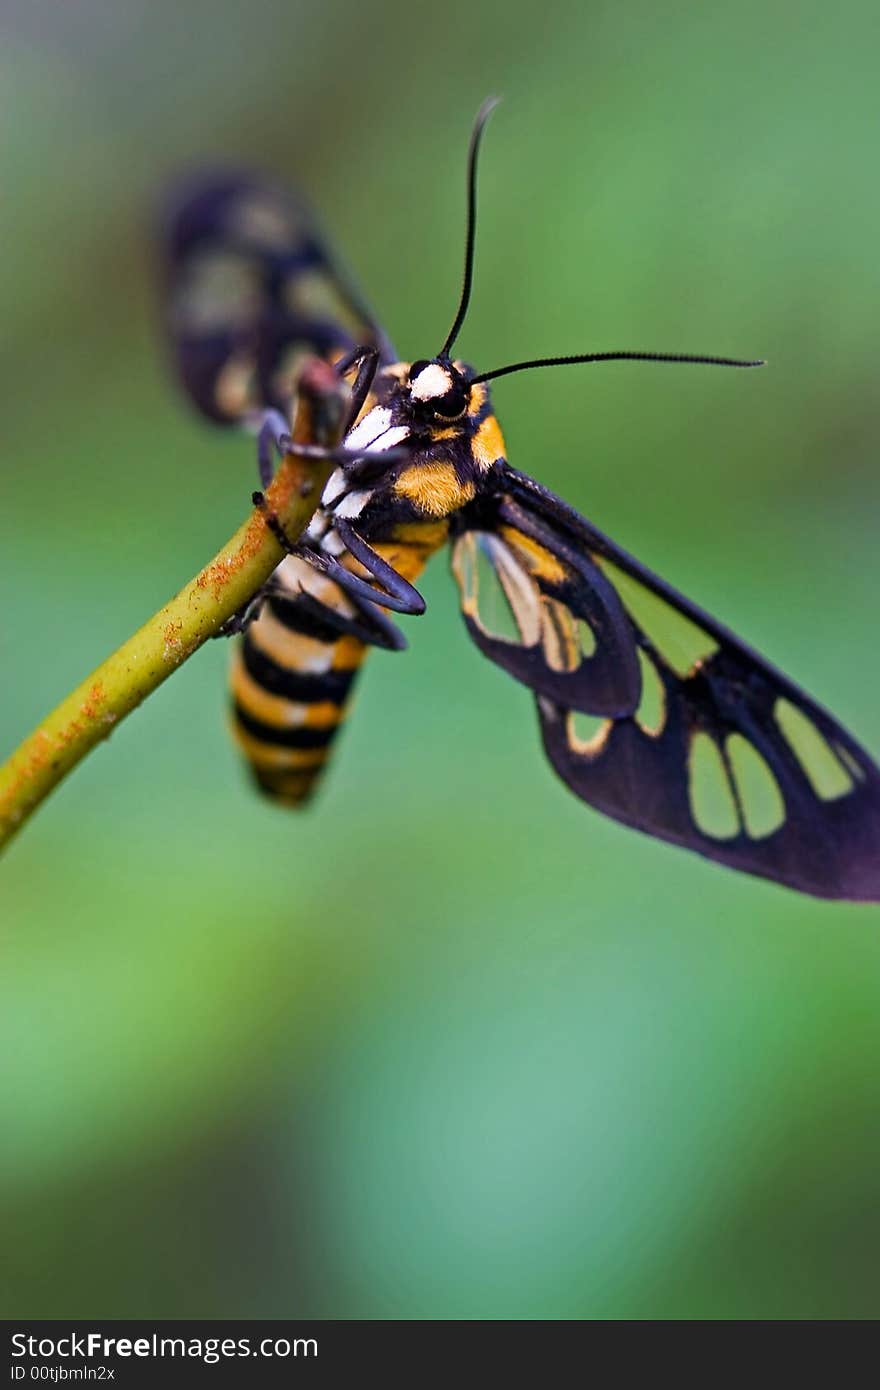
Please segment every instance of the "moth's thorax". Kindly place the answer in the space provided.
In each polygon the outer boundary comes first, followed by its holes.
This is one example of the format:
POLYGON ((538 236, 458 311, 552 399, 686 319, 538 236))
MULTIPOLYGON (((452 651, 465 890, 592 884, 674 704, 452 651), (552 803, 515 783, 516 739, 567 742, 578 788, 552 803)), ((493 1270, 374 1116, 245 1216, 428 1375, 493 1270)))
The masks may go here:
POLYGON ((419 364, 395 363, 378 372, 371 394, 345 441, 346 449, 369 458, 376 455, 376 466, 368 469, 366 482, 360 482, 339 468, 327 484, 321 506, 330 521, 336 515, 358 523, 358 529, 375 536, 390 534, 397 525, 448 518, 468 503, 489 480, 492 470, 504 462, 505 445, 484 384, 470 384, 465 364, 432 361, 419 364), (455 418, 441 416, 434 408, 438 402, 445 410, 462 409, 455 418), (382 468, 381 455, 390 454, 387 467, 382 468))

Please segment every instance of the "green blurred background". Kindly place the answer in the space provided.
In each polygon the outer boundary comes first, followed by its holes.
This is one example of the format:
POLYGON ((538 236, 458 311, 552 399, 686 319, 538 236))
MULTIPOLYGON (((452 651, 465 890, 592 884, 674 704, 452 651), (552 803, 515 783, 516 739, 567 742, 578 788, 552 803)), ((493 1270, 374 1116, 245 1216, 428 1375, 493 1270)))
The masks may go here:
MULTIPOLYGON (((812 901, 630 834, 576 803, 542 761, 530 698, 467 643, 445 562, 434 561, 407 656, 373 655, 320 802, 297 817, 252 795, 225 731, 225 645, 202 651, 60 790, 11 849, 0 871, 3 1314, 51 1317, 863 1317, 880 1315, 880 910, 812 901)), ((407 358, 435 351, 453 311, 461 266, 464 152, 472 113, 489 90, 505 95, 486 141, 475 298, 460 350, 485 368, 531 354, 637 346, 767 356, 762 374, 615 365, 513 378, 494 392, 512 458, 756 643, 879 750, 877 317, 880 306, 877 50, 880 22, 872 0, 820 3, 448 3, 159 0, 7 0, 0 24, 3 440, 0 521, 3 750, 185 580, 236 525, 254 483, 252 446, 201 425, 176 394, 160 348, 151 224, 156 197, 179 166, 227 155, 302 181, 407 358)))

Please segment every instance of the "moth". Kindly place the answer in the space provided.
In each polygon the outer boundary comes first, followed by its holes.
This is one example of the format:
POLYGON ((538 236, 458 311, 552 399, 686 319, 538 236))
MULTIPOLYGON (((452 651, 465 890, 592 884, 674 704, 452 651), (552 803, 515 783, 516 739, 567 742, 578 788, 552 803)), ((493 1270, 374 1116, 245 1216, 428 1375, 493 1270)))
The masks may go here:
POLYGON ((386 335, 330 254, 305 203, 264 177, 234 170, 207 173, 176 193, 164 225, 166 315, 177 374, 192 403, 211 421, 255 433, 261 484, 271 479, 276 454, 297 449, 290 434, 297 365, 317 353, 351 384, 351 414, 335 467, 308 531, 283 560, 255 609, 243 617, 232 669, 235 733, 260 789, 283 802, 302 805, 316 787, 368 647, 400 651, 407 643, 389 613, 417 615, 426 607, 414 584, 431 554, 448 545, 467 632, 482 654, 533 693, 544 749, 555 771, 579 798, 622 823, 731 867, 825 898, 880 900, 880 770, 850 734, 816 702, 715 619, 673 589, 538 482, 510 464, 488 386, 501 376, 532 369, 621 359, 753 367, 756 361, 686 354, 614 351, 523 361, 479 372, 452 354, 469 305, 474 264, 477 158, 492 101, 482 107, 472 133, 467 168, 467 224, 464 282, 453 324, 439 352, 410 363, 400 360, 386 335))

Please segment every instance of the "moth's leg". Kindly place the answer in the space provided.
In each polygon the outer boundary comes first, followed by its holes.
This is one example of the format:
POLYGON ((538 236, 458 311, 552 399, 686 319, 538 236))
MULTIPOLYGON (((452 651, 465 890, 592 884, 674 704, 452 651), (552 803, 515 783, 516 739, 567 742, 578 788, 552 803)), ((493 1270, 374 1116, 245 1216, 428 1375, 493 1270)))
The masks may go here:
POLYGON ((214 635, 217 638, 226 638, 238 635, 244 632, 259 615, 265 599, 272 590, 270 581, 228 619, 221 626, 214 635))
POLYGON ((357 348, 335 366, 340 375, 345 376, 357 363, 358 371, 352 390, 350 403, 343 434, 347 434, 354 424, 370 392, 379 364, 379 352, 375 347, 363 346, 357 348))
MULTIPOLYGON (((280 411, 270 409, 265 412, 258 433, 257 455, 259 475, 262 489, 267 488, 271 482, 275 471, 274 451, 280 457, 287 455, 312 460, 333 462, 343 467, 353 468, 364 461, 363 454, 348 450, 342 445, 330 448, 324 446, 297 442, 290 435, 288 424, 280 411)), ((382 452, 383 467, 401 460, 405 455, 405 451, 400 449, 389 449, 382 452)))
POLYGON ((356 602, 354 616, 345 615, 330 607, 301 587, 296 593, 284 586, 268 594, 277 613, 282 617, 290 605, 301 616, 305 614, 316 619, 324 626, 331 626, 342 636, 349 634, 365 644, 393 651, 405 650, 408 644, 405 636, 381 608, 372 601, 368 603, 356 602))
POLYGON ((265 490, 271 482, 275 472, 275 454, 280 458, 289 455, 309 459, 347 463, 356 462, 360 456, 347 451, 341 446, 330 448, 319 445, 294 442, 288 423, 281 412, 275 409, 266 409, 258 431, 257 450, 258 469, 261 486, 265 490))
POLYGON ((363 539, 345 519, 334 517, 333 526, 349 553, 376 579, 388 596, 397 600, 396 606, 386 602, 384 606, 394 607, 396 611, 416 615, 425 612, 425 602, 421 594, 363 539))
POLYGON ((279 518, 272 510, 261 492, 253 492, 253 502, 263 513, 267 524, 286 553, 297 556, 338 584, 349 596, 409 615, 421 615, 425 610, 425 601, 419 592, 390 566, 344 522, 336 530, 350 552, 383 585, 381 589, 369 584, 347 569, 336 558, 289 540, 279 518), (349 545, 348 536, 353 540, 353 547, 349 545))
POLYGON ((336 559, 323 553, 304 548, 294 552, 339 585, 341 589, 352 597, 407 615, 421 615, 425 610, 425 602, 420 593, 390 566, 386 567, 388 578, 382 581, 386 587, 379 588, 368 583, 350 571, 336 559))
POLYGON ((277 596, 284 596, 287 591, 272 575, 266 582, 246 603, 221 625, 214 637, 230 637, 244 633, 251 624, 258 618, 267 599, 277 596))
MULTIPOLYGON (((259 426, 257 452, 259 477, 262 489, 267 488, 274 474, 273 450, 280 456, 289 453, 302 457, 331 460, 343 465, 356 463, 362 456, 349 453, 343 446, 332 450, 313 445, 297 445, 291 438, 288 422, 279 410, 270 408, 264 412, 259 426)), ((346 376, 356 365, 358 368, 344 425, 343 436, 348 433, 361 411, 371 388, 379 365, 379 351, 374 347, 360 345, 335 365, 340 376, 346 376)))
MULTIPOLYGON (((287 454, 309 459, 332 461, 344 467, 358 464, 363 456, 345 449, 343 445, 330 449, 321 446, 297 443, 292 438, 287 420, 278 409, 267 409, 258 430, 257 445, 258 472, 262 489, 268 488, 275 473, 275 455, 282 457, 287 454)), ((364 405, 377 372, 380 353, 375 347, 359 346, 337 365, 337 370, 342 377, 356 365, 358 369, 346 418, 344 433, 349 431, 364 405)), ((273 588, 271 580, 239 610, 220 627, 217 636, 230 636, 243 632, 258 615, 264 600, 273 588)), ((298 547, 292 546, 279 519, 268 505, 262 491, 252 493, 252 500, 263 512, 268 525, 287 553, 301 553, 298 547)), ((357 589, 372 602, 375 591, 352 575, 336 562, 331 563, 350 581, 349 592, 357 589)), ((401 611, 424 612, 424 600, 412 589, 416 602, 401 611)), ((400 585, 406 584, 389 566, 385 566, 388 573, 400 585)), ((401 451, 385 451, 385 463, 396 461, 393 456, 401 451)))
POLYGON ((279 518, 268 502, 262 491, 257 490, 252 493, 252 501, 254 506, 261 511, 268 526, 286 554, 300 554, 298 545, 290 541, 279 518))
POLYGON ((273 450, 280 456, 285 452, 284 442, 290 439, 288 423, 279 410, 269 409, 264 414, 258 433, 257 456, 259 477, 263 490, 269 486, 275 471, 275 464, 273 450))

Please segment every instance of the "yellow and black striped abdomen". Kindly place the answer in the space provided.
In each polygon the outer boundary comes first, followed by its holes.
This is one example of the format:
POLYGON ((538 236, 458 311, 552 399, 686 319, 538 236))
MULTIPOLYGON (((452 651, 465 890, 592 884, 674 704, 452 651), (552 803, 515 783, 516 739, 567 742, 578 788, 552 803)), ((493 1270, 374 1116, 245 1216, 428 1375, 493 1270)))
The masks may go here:
MULTIPOLYGON (((258 618, 248 627, 235 652, 231 676, 235 735, 261 791, 294 807, 305 802, 313 792, 328 757, 331 744, 346 715, 354 682, 369 644, 344 629, 358 624, 359 612, 337 585, 298 557, 290 556, 279 566, 274 579, 275 592, 266 601, 258 618)), ((408 580, 416 580, 429 556, 446 540, 447 526, 434 523, 400 528, 403 537, 378 544, 374 548, 408 580)), ((355 573, 364 574, 357 562, 345 554, 341 561, 355 573)))
POLYGON ((277 570, 274 582, 277 590, 245 633, 234 656, 231 681, 234 704, 235 735, 262 791, 294 806, 308 798, 325 762, 333 739, 344 716, 353 682, 366 650, 363 641, 340 631, 340 622, 350 621, 355 611, 338 587, 297 557, 288 557, 277 570))

